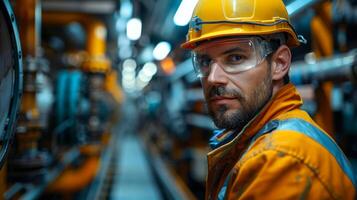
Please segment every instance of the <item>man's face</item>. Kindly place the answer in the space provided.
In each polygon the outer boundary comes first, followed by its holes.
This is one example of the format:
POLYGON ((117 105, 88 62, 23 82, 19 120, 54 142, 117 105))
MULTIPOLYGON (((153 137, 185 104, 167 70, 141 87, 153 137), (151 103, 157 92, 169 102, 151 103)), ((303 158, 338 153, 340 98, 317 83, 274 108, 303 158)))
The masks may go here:
POLYGON ((197 55, 207 58, 211 58, 211 62, 209 72, 206 76, 201 78, 205 97, 209 112, 218 128, 233 129, 241 130, 260 110, 268 102, 272 95, 272 82, 270 65, 266 60, 262 60, 253 67, 247 70, 235 73, 227 72, 226 64, 228 63, 227 58, 237 61, 229 66, 239 66, 239 64, 244 64, 244 59, 249 59, 250 54, 255 52, 248 52, 248 50, 243 47, 244 51, 236 51, 238 44, 232 43, 210 42, 214 44, 208 44, 204 50, 196 51, 197 55), (218 58, 216 63, 216 58, 218 58))

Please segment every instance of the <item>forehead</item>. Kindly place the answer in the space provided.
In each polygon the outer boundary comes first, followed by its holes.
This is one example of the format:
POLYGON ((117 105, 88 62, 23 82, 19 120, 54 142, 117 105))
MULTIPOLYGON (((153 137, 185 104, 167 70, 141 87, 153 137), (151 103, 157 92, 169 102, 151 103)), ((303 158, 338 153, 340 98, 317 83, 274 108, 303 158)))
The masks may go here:
POLYGON ((202 43, 192 51, 195 53, 202 54, 212 54, 223 53, 226 51, 232 50, 239 51, 248 52, 254 49, 255 42, 255 38, 231 38, 227 39, 221 39, 209 41, 206 41, 202 43))

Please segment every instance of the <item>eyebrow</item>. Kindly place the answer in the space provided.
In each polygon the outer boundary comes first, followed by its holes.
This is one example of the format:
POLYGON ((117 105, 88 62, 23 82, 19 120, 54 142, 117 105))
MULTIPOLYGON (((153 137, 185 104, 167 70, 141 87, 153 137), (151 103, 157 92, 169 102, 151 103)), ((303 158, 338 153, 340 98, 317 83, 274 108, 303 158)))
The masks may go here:
MULTIPOLYGON (((229 49, 227 50, 222 53, 219 54, 222 55, 223 55, 238 51, 243 52, 245 52, 245 50, 239 47, 235 47, 231 49, 229 49)), ((198 56, 202 57, 205 56, 209 57, 209 55, 205 53, 197 53, 197 57, 198 56)))
POLYGON ((244 50, 243 49, 239 47, 234 47, 236 48, 229 49, 223 52, 222 54, 227 54, 238 51, 244 52, 244 50))

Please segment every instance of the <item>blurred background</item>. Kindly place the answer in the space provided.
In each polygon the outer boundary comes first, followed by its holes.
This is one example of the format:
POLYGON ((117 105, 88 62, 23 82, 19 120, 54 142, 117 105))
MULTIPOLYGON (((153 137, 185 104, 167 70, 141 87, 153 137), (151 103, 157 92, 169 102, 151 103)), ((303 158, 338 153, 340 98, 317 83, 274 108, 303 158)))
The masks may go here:
MULTIPOLYGON (((203 199, 206 173, 206 155, 209 150, 208 141, 215 127, 207 113, 199 80, 194 73, 189 52, 180 48, 180 44, 184 42, 189 22, 196 0, 0 0, 0 159, 2 167, 0 173, 0 199, 203 199)), ((339 144, 352 163, 357 175, 357 40, 356 36, 357 14, 357 0, 284 0, 294 26, 307 40, 307 44, 293 50, 293 62, 290 74, 291 81, 297 85, 305 103, 303 107, 339 144)))

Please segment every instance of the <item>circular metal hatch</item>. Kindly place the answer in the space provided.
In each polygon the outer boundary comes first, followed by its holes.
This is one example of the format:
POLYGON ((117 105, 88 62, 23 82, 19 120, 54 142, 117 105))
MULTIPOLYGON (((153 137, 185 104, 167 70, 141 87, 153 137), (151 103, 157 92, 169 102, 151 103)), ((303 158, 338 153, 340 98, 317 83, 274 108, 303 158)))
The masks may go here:
POLYGON ((0 0, 0 167, 1 169, 8 151, 9 146, 14 134, 14 130, 17 113, 19 108, 22 91, 22 59, 20 42, 14 14, 8 1, 9 0, 0 0))

